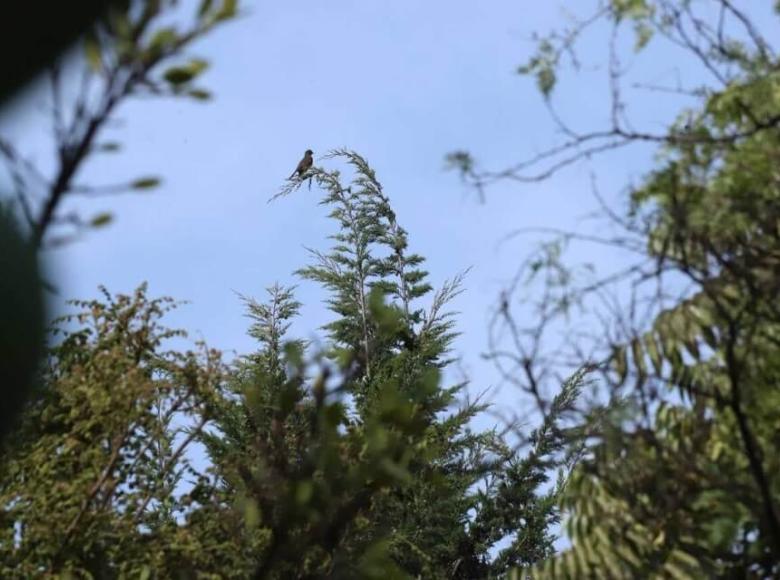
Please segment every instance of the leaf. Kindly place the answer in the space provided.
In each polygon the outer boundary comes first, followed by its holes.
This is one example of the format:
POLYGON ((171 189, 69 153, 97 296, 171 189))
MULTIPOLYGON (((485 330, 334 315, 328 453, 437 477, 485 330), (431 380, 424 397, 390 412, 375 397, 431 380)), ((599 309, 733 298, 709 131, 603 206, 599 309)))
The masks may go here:
POLYGON ((401 579, 410 577, 399 566, 390 555, 392 546, 392 541, 385 539, 371 544, 362 552, 358 565, 359 577, 370 579, 401 579))
POLYGON ((97 151, 104 152, 116 152, 120 150, 121 146, 118 142, 106 142, 100 144, 96 147, 97 151))
POLYGON ((128 15, 127 11, 118 10, 116 7, 109 10, 108 19, 110 23, 112 33, 116 36, 118 40, 125 41, 131 37, 133 30, 128 15))
POLYGON ((153 35, 149 44, 150 50, 158 52, 174 44, 178 39, 178 35, 176 29, 172 27, 167 27, 159 30, 153 35))
POLYGON ((243 508, 244 521, 247 528, 252 529, 256 527, 260 523, 261 517, 260 511, 256 501, 252 499, 247 499, 244 504, 243 508))
POLYGON ((408 470, 390 459, 385 457, 380 460, 380 466, 383 472, 390 476, 391 478, 400 482, 410 483, 411 479, 411 475, 408 470))
POLYGON ((194 59, 187 64, 188 65, 171 67, 163 74, 166 81, 175 86, 181 85, 191 81, 208 68, 208 62, 200 59, 194 59))
POLYGON ((549 98, 557 82, 556 67, 558 63, 558 56, 556 48, 551 39, 544 39, 538 45, 537 52, 526 64, 519 67, 517 73, 525 75, 534 75, 537 83, 537 87, 545 98, 549 98))
POLYGON ((0 278, 0 328, 0 441, 14 422, 33 385, 33 377, 43 345, 44 304, 36 254, 33 248, 25 240, 12 214, 0 205, 0 278))
POLYGON ((634 26, 635 36, 634 52, 639 52, 644 49, 652 38, 654 32, 652 28, 643 22, 639 22, 634 26))
POLYGON ((94 34, 90 33, 84 38, 84 53, 89 67, 95 72, 100 72, 103 66, 101 49, 98 40, 94 34))
POLYGON ((279 412, 284 417, 288 416, 291 413, 295 406, 300 400, 301 394, 294 382, 290 382, 284 386, 279 394, 278 399, 279 412))
POLYGON ((654 335, 652 333, 648 333, 644 338, 645 349, 652 363, 656 375, 660 375, 662 368, 662 359, 656 343, 654 335))
POLYGON ((649 16, 652 12, 652 8, 648 5, 646 0, 612 0, 611 3, 615 19, 619 21, 624 18, 635 19, 640 19, 649 16))
POLYGON ((641 379, 645 378, 647 374, 642 346, 639 338, 634 338, 631 342, 631 348, 634 365, 641 379))
POLYGON ((314 486, 312 481, 308 480, 304 480, 299 482, 296 487, 295 492, 295 500, 298 504, 302 506, 308 503, 313 496, 314 486))
POLYGON ((204 16, 210 11, 213 4, 213 0, 201 0, 198 12, 198 16, 202 18, 204 16))
POLYGON ((206 90, 202 89, 192 89, 187 92, 187 95, 197 100, 202 101, 209 101, 212 97, 212 93, 206 90))
POLYGON ((627 362, 626 349, 622 346, 613 346, 612 362, 614 369, 618 375, 618 379, 620 384, 624 383, 627 376, 627 369, 628 371, 627 362))
POLYGON ((686 349, 693 358, 700 361, 700 352, 697 341, 695 337, 685 337, 684 344, 686 349))
POLYGON ((304 362, 304 354, 302 346, 298 341, 287 341, 283 347, 285 362, 296 369, 302 369, 304 362))
POLYGON ((90 221, 90 226, 94 228, 98 228, 103 227, 107 225, 113 221, 113 215, 108 212, 103 212, 94 216, 90 221))
POLYGON ((726 449, 726 445, 720 440, 715 440, 710 446, 708 450, 708 454, 711 461, 716 462, 718 461, 720 457, 726 449))
POLYGON ((701 326, 701 332, 702 336, 706 344, 713 350, 717 350, 719 346, 718 340, 712 328, 708 326, 701 326))
POLYGON ((164 75, 165 80, 174 85, 179 85, 191 81, 195 76, 192 71, 185 67, 172 67, 165 72, 164 75))
POLYGON ((539 89, 545 97, 549 97, 557 81, 556 74, 552 66, 544 66, 539 69, 536 75, 537 85, 539 89))
POLYGON ((142 190, 155 188, 160 185, 161 181, 159 178, 153 177, 146 177, 137 179, 130 184, 131 189, 142 190))
POLYGON ((630 544, 624 543, 622 544, 617 544, 614 549, 617 554, 622 560, 624 562, 629 564, 635 568, 640 568, 641 562, 634 551, 633 547, 630 544))
POLYGON ((200 74, 207 69, 209 65, 208 61, 201 59, 193 59, 188 63, 187 68, 189 69, 196 75, 200 74))
POLYGON ((461 150, 448 153, 445 158, 446 169, 460 172, 461 176, 465 176, 474 170, 475 165, 475 161, 469 152, 461 150))
POLYGON ((237 11, 238 4, 238 0, 223 0, 222 6, 216 17, 217 20, 225 20, 234 17, 237 11))

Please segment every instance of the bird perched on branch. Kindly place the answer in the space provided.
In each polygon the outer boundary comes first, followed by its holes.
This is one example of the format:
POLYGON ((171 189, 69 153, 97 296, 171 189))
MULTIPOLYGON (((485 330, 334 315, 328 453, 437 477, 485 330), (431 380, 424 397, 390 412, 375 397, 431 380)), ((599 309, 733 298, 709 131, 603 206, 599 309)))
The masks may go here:
POLYGON ((304 157, 301 159, 293 173, 291 174, 289 179, 291 179, 297 174, 299 178, 302 178, 306 173, 313 165, 313 151, 308 148, 305 152, 304 157))

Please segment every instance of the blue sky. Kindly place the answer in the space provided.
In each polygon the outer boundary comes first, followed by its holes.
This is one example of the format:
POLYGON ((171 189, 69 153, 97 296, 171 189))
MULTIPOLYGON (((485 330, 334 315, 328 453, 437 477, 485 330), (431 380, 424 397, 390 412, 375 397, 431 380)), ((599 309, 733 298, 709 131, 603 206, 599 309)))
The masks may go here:
MULTIPOLYGON (((91 160, 78 181, 102 185, 153 173, 164 178, 163 187, 151 193, 96 200, 80 206, 85 213, 113 210, 117 222, 47 256, 63 297, 94 297, 99 283, 116 292, 128 292, 146 279, 152 293, 191 301, 168 320, 223 351, 247 352, 253 348, 237 292, 262 298, 265 287, 275 282, 298 285, 304 314, 295 331, 307 337, 331 317, 322 305, 323 292, 311 283, 298 281, 292 273, 308 261, 306 246, 325 249, 333 229, 314 189, 266 204, 308 147, 318 155, 338 146, 354 149, 369 159, 395 206, 399 221, 408 231, 412 249, 426 256, 434 285, 470 267, 464 292, 454 303, 462 336, 455 343, 477 391, 498 384, 496 374, 477 356, 485 349, 488 312, 500 289, 538 238, 526 237, 499 245, 500 237, 519 227, 593 228, 583 217, 596 207, 590 192, 589 173, 595 172, 606 198, 617 200, 628 182, 638 180, 649 166, 651 149, 637 148, 568 169, 548 181, 529 185, 502 183, 490 189, 486 205, 444 169, 443 156, 453 149, 469 149, 489 167, 502 167, 556 142, 555 128, 532 81, 514 73, 535 47, 530 37, 565 23, 561 3, 496 1, 491 3, 332 0, 328 2, 246 2, 243 17, 219 29, 191 51, 213 63, 202 81, 217 97, 207 104, 176 100, 135 100, 120 110, 120 123, 107 131, 103 139, 123 142, 123 152, 91 160)), ((52 161, 45 91, 34 85, 0 119, 0 131, 45 168, 52 161)), ((567 117, 584 130, 608 121, 605 69, 586 66, 581 75, 562 84, 555 100, 567 117)), ((699 67, 676 60, 664 49, 637 58, 632 67, 647 81, 673 83, 676 77, 694 81, 699 67)), ((637 92, 632 98, 634 120, 658 131, 673 117, 681 101, 637 92)), ((608 40, 605 29, 596 29, 583 42, 584 61, 604 65, 608 40)), ((608 267, 613 256, 587 248, 572 254, 608 267)), ((501 406, 518 403, 507 391, 496 400, 501 406)))

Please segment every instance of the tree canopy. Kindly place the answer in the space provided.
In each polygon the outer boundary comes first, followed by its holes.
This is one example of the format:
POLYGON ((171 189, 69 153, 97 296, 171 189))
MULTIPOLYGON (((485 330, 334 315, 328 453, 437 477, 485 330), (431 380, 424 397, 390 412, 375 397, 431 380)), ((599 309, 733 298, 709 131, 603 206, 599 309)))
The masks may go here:
MULTIPOLYGON (((526 455, 511 446, 494 430, 475 432, 469 422, 487 406, 464 397, 464 384, 442 385, 456 323, 446 304, 461 291, 462 274, 433 291, 422 268, 423 258, 409 251, 407 237, 370 165, 356 153, 340 149, 330 158, 345 161, 355 174, 346 185, 339 171, 313 167, 309 175, 324 191, 323 203, 337 227, 329 252, 312 251, 312 264, 299 270, 300 278, 322 284, 334 319, 326 325, 327 344, 317 347, 286 335, 300 307, 291 288, 271 285, 267 303, 245 298, 257 350, 225 365, 219 352, 202 345, 186 352, 165 346, 183 332, 164 328, 162 318, 175 304, 169 299, 150 299, 143 285, 132 296, 104 294, 103 300, 73 302, 78 312, 58 322, 39 390, 2 454, 0 484, 4 521, 1 561, 6 574, 47 572, 87 577, 142 575, 201 577, 384 577, 390 570, 396 577, 486 577, 551 555, 558 486, 548 484, 551 469, 564 466, 562 434, 557 427, 581 388, 579 376, 567 383, 543 426, 530 435, 534 445, 526 455)), ((299 179, 287 186, 286 194, 302 185, 299 179)))

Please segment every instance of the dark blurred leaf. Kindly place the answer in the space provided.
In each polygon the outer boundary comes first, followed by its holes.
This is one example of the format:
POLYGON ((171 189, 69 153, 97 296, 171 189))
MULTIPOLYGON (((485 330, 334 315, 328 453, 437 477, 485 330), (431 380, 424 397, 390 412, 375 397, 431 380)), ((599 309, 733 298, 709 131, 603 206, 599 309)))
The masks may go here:
POLYGON ((43 342, 43 301, 35 252, 24 240, 12 216, 0 206, 0 295, 0 392, 0 437, 5 435, 30 392, 35 371, 43 342))
POLYGON ((165 80, 172 84, 177 85, 185 83, 193 79, 195 75, 192 71, 184 67, 174 67, 167 70, 164 75, 165 80))
POLYGON ((90 221, 90 226, 96 228, 105 226, 112 222, 113 218, 112 214, 107 212, 103 212, 93 217, 90 221))
POLYGON ((202 89, 193 89, 189 91, 188 90, 187 94, 192 97, 198 100, 203 101, 207 101, 211 99, 213 95, 209 91, 202 89))
POLYGON ((292 341, 284 344, 284 349, 285 359, 289 365, 297 369, 301 369, 304 363, 303 358, 303 351, 299 343, 292 341))
POLYGON ((159 186, 161 182, 160 178, 152 177, 144 177, 136 180, 131 183, 131 188, 140 190, 145 189, 151 189, 159 186))
POLYGON ((121 146, 118 142, 106 142, 98 145, 96 149, 102 152, 116 152, 120 150, 121 146))
POLYGON ((387 338, 391 338, 399 334, 404 328, 404 324, 401 311, 397 308, 389 306, 384 303, 384 293, 380 288, 374 287, 369 296, 369 307, 372 317, 376 320, 379 334, 387 338))
POLYGON ((186 65, 182 66, 172 67, 167 70, 164 75, 165 80, 174 85, 180 85, 188 82, 192 80, 201 73, 208 67, 208 63, 205 60, 195 59, 186 65))
POLYGON ((95 72, 102 70, 102 60, 101 49, 96 37, 92 34, 88 34, 85 38, 84 45, 85 57, 90 68, 95 72))
POLYGON ((4 4, 2 17, 0 19, 0 52, 3 56, 0 66, 0 101, 28 80, 39 70, 50 63, 60 53, 77 39, 109 5, 119 3, 106 0, 80 0, 76 2, 41 2, 32 0, 21 2, 8 2, 4 4))
POLYGON ((361 558, 359 564, 359 570, 362 578, 369 579, 396 580, 411 578, 411 576, 402 571, 390 556, 392 546, 390 541, 385 540, 371 544, 361 558))
POLYGON ((207 14, 210 10, 213 4, 213 0, 202 0, 199 8, 198 15, 202 17, 207 14))
POLYGON ((474 160, 471 155, 471 154, 466 151, 454 151, 447 154, 445 158, 446 169, 454 169, 464 174, 468 173, 474 169, 474 160))

